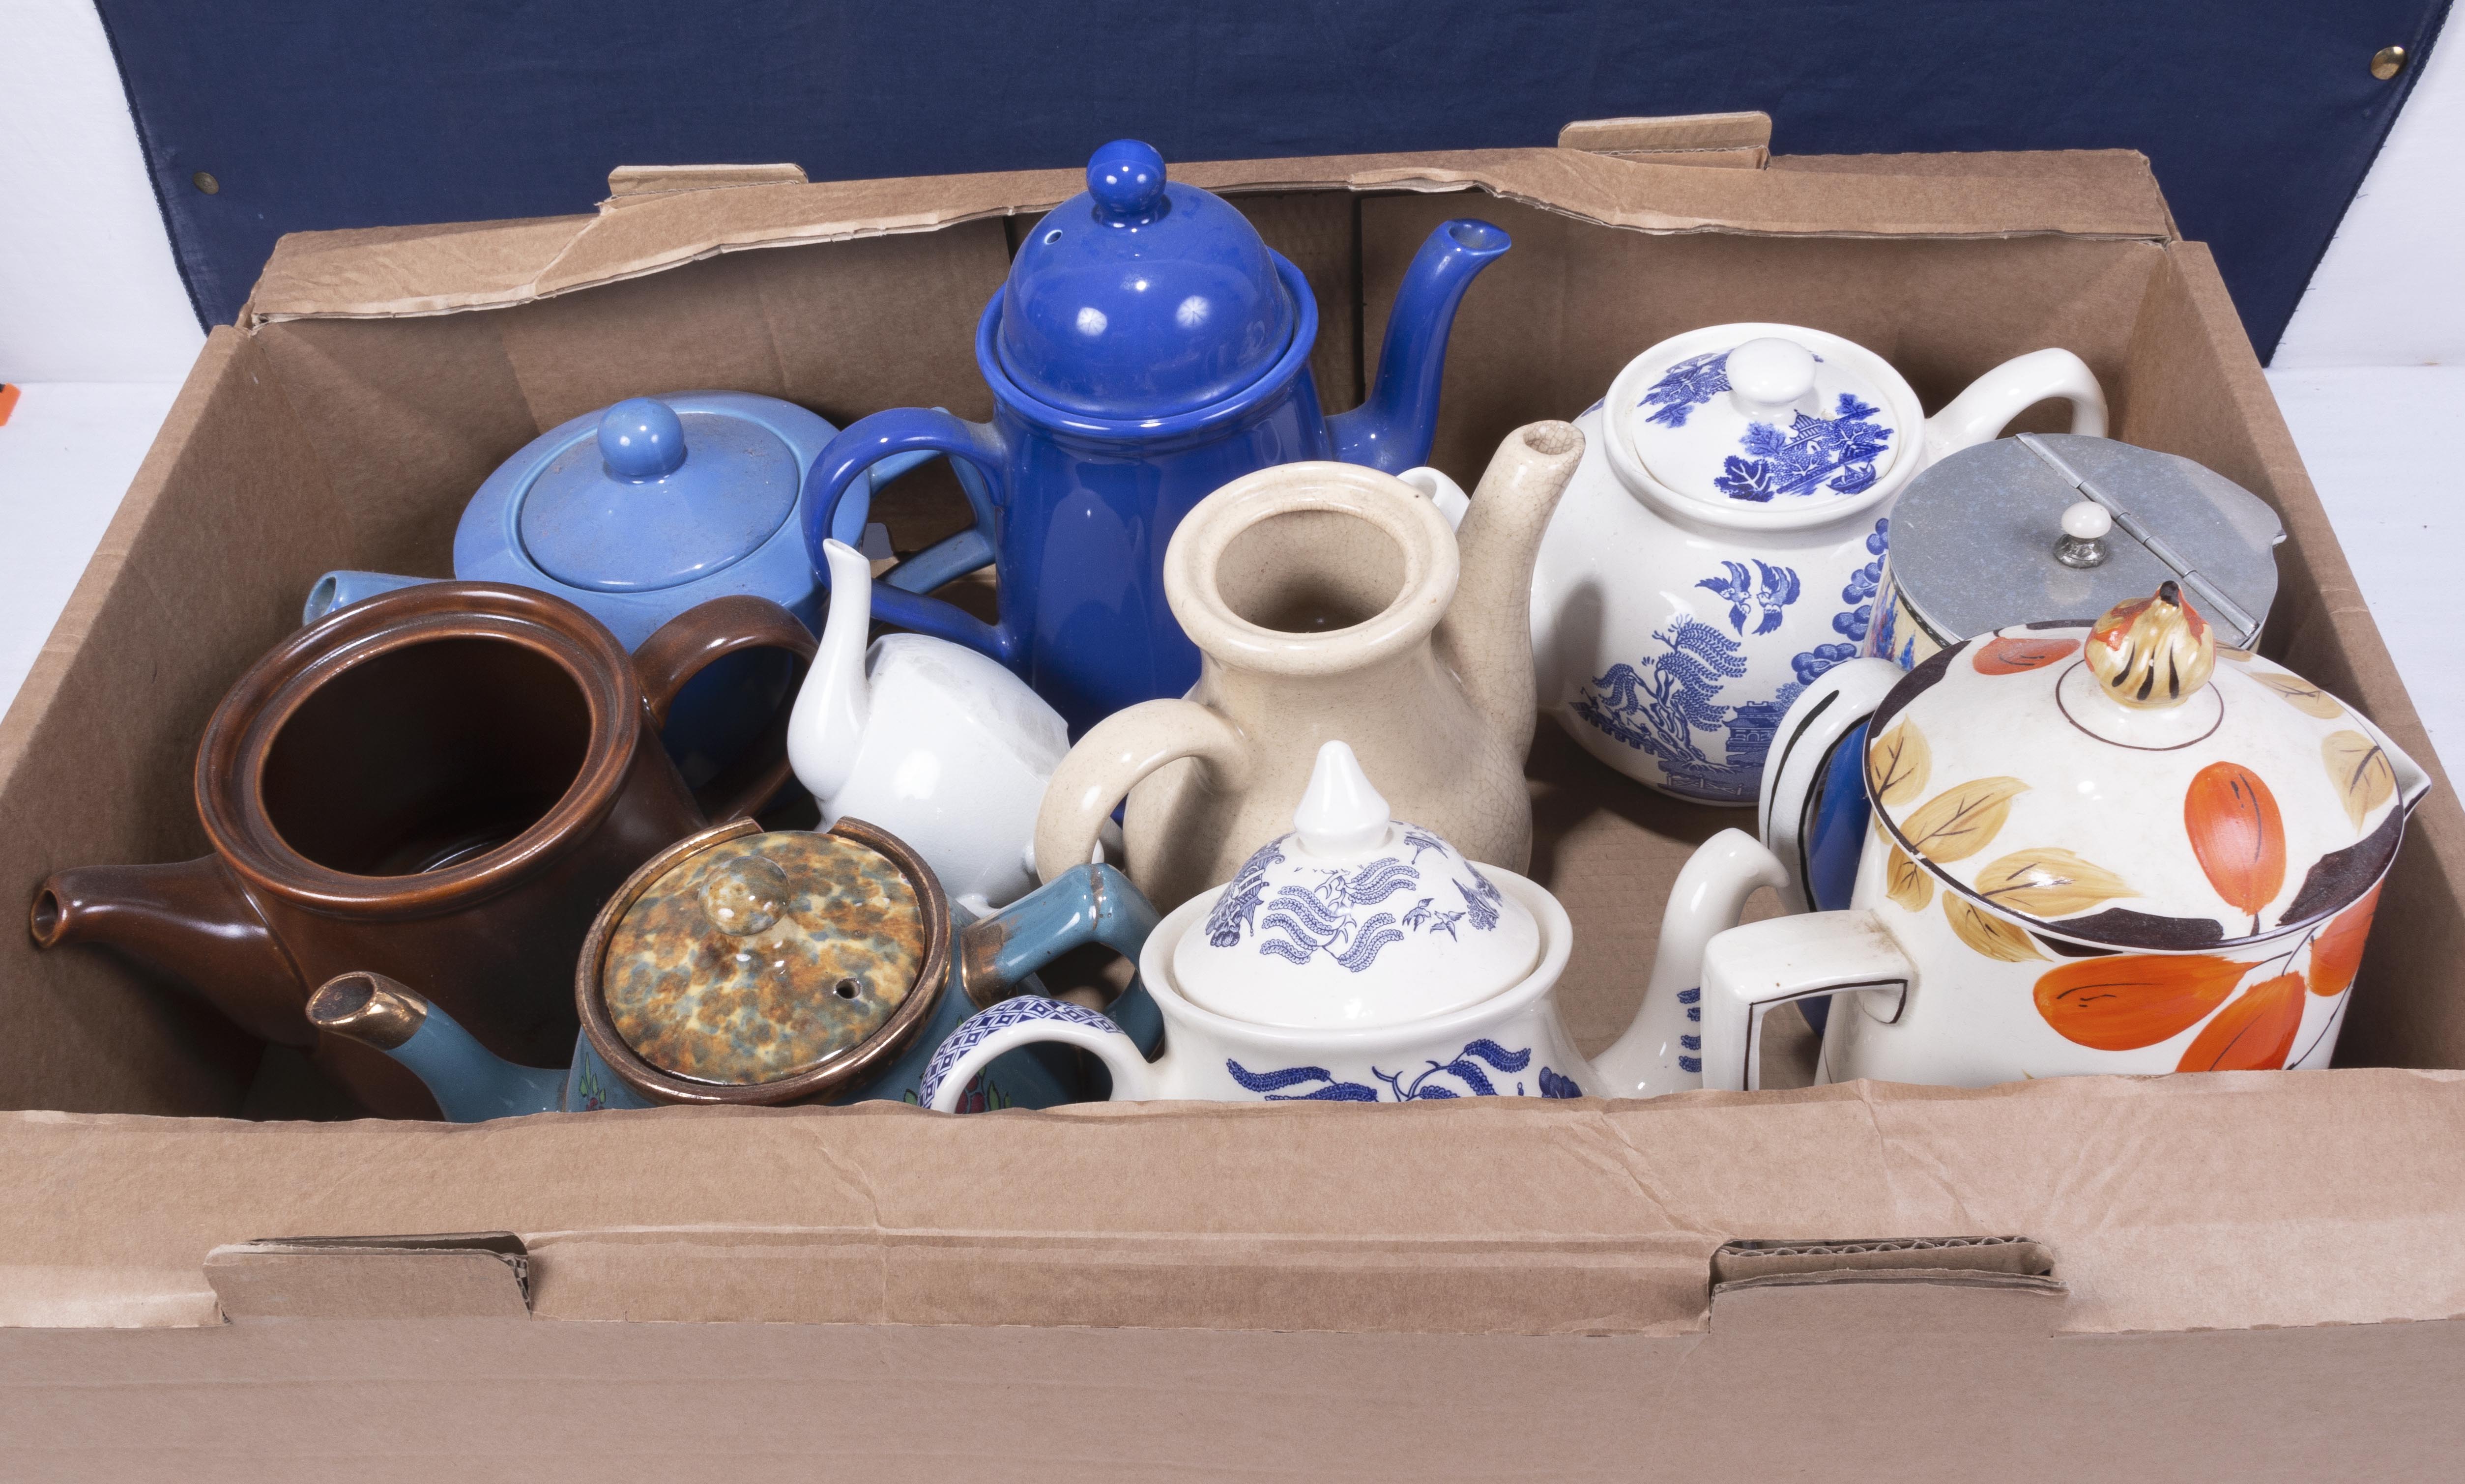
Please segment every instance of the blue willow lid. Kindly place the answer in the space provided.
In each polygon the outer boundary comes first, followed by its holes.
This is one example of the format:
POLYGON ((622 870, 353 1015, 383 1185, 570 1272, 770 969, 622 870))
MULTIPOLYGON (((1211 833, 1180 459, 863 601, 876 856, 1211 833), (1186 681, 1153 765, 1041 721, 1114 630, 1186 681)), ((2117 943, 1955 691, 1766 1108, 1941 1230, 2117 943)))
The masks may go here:
POLYGON ((714 410, 678 412, 658 399, 644 397, 617 402, 601 416, 594 432, 550 454, 521 497, 519 530, 522 547, 542 570, 568 587, 605 592, 647 591, 674 587, 723 568, 761 547, 793 512, 802 475, 799 459, 778 434, 750 418, 714 410))
POLYGON ((1877 357, 1834 337, 1822 338, 1832 353, 1822 356, 1797 337, 1750 333, 1761 326, 1716 326, 1665 342, 1633 374, 1646 378, 1634 406, 1624 410, 1626 434, 1636 457, 1657 481, 1678 495, 1722 508, 1783 507, 1860 496, 1889 475, 1909 438, 1922 438, 1922 431, 1898 428, 1885 380, 1899 380, 1877 357))
POLYGON ((1123 420, 1176 414, 1221 401, 1257 381, 1286 350, 1299 314, 1257 231, 1227 202, 1205 189, 1167 181, 1162 156, 1143 143, 1123 139, 1097 149, 1087 167, 1088 189, 1054 210, 1033 230, 1011 264, 997 339, 1002 370, 1022 389, 1053 407, 1090 417, 1123 420))
POLYGON ((889 1022, 913 989, 928 946, 924 915, 912 886, 896 863, 868 847, 834 834, 777 831, 737 836, 684 858, 649 886, 614 926, 604 962, 601 995, 616 1032, 633 1051, 660 1071, 707 1082, 743 1085, 779 1081, 869 1039, 889 1022))

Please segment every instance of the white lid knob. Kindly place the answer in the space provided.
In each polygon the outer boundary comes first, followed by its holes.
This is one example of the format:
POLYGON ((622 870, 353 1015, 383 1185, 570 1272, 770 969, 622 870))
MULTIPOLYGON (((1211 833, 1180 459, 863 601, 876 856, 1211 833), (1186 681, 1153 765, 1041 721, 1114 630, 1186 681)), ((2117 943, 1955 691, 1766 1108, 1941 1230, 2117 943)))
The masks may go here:
POLYGON ((2096 501, 2084 499, 2072 504, 2064 510, 2060 519, 2063 532, 2076 540, 2090 541, 2102 539, 2111 531, 2113 523, 2111 513, 2096 501))
POLYGON ((1795 406, 1811 393, 1816 382, 1816 361, 1811 351, 1792 341, 1772 336, 1743 343, 1728 353, 1725 370, 1731 390, 1743 402, 1755 408, 1783 409, 1795 406))
POLYGON ((1370 783, 1349 745, 1342 741, 1328 741, 1319 749, 1312 775, 1292 822, 1301 850, 1319 856, 1350 855, 1378 847, 1387 840, 1391 816, 1389 805, 1370 783))

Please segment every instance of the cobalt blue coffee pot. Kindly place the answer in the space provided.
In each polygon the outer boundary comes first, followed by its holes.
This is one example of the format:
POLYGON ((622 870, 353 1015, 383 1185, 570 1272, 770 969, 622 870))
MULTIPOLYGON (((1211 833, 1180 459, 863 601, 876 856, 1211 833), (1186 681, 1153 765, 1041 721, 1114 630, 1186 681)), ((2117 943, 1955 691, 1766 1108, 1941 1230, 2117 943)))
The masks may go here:
POLYGON ((1088 190, 1056 208, 1033 230, 980 321, 975 354, 996 405, 990 424, 972 424, 934 409, 875 412, 837 433, 814 463, 803 534, 817 571, 828 537, 854 543, 869 514, 868 470, 880 459, 929 452, 953 454, 976 516, 976 526, 908 559, 874 589, 876 619, 967 644, 1011 666, 1061 713, 1075 737, 1107 714, 1142 700, 1183 695, 1197 678, 1200 659, 1166 604, 1161 571, 1167 543, 1187 511, 1218 487, 1264 466, 1334 458, 1395 473, 1424 462, 1431 447, 1449 328, 1471 279, 1511 246, 1506 233, 1479 220, 1451 220, 1434 231, 1410 265, 1392 307, 1372 393, 1361 409, 1324 417, 1309 366, 1319 314, 1305 277, 1220 196, 1166 178, 1163 158, 1146 144, 1123 139, 1099 148, 1087 166, 1088 190), (990 562, 999 571, 999 622, 990 626, 923 592, 990 562))

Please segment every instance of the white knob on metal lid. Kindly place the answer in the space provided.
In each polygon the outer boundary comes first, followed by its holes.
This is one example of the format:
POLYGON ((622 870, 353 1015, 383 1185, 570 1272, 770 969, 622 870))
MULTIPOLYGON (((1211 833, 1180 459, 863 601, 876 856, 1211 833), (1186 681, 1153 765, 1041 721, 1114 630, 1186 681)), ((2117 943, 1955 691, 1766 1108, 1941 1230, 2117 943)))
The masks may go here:
POLYGON ((1811 351, 1792 341, 1770 336, 1746 342, 1732 350, 1726 360, 1726 374, 1732 392, 1744 403, 1757 408, 1783 409, 1798 405, 1815 388, 1816 360, 1811 351))
POLYGON ((1303 797, 1292 819, 1300 848, 1308 853, 1324 856, 1349 855, 1371 849, 1385 842, 1392 820, 1389 806, 1371 785, 1351 748, 1343 741, 1330 741, 1321 746, 1303 797))
POLYGON ((2111 513, 2103 506, 2092 500, 2080 500, 2070 505, 2063 511, 2060 521, 2064 534, 2079 541, 2093 541, 2101 539, 2111 532, 2113 524, 2111 513))

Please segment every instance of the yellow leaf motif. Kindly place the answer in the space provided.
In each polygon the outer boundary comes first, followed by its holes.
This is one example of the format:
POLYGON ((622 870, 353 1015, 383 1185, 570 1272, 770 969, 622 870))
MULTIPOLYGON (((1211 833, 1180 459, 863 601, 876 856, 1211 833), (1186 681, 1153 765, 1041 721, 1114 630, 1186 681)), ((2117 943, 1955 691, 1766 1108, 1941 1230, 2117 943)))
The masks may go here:
POLYGON ((2030 786, 2015 777, 1993 777, 1972 781, 1947 789, 1915 810, 1900 824, 1900 832, 1915 853, 1940 864, 1963 859, 1985 848, 2006 822, 2010 800, 2030 786))
POLYGON ((1869 786, 1877 802, 1886 805, 1903 805, 1915 799, 1924 789, 1930 770, 1930 748, 1914 722, 1905 720, 1869 746, 1867 758, 1869 786))
POLYGON ((1895 845, 1891 850, 1886 868, 1887 895, 1892 900, 1912 913, 1921 912, 1931 902, 1934 885, 1929 875, 1902 850, 1895 845))
POLYGON ((2348 730, 2331 734, 2322 744, 2323 762, 2357 832, 2371 810, 2392 798, 2397 788, 2392 765, 2382 748, 2364 734, 2348 730))
POLYGON ((2018 963, 2046 958, 2024 930, 1988 912, 1955 893, 1944 894, 1945 914, 1952 929, 1965 944, 1981 955, 2000 962, 2018 963))
POLYGON ((2085 911, 2102 901, 2137 895, 2133 889, 2116 875, 2068 851, 2041 849, 2005 854, 1982 869, 1974 879, 1977 892, 1994 904, 2039 918, 2061 917, 2085 911))
POLYGON ((2324 720, 2332 720, 2344 716, 2344 708, 2335 698, 2298 676, 2286 673, 2254 670, 2251 674, 2252 678, 2306 715, 2324 720))

